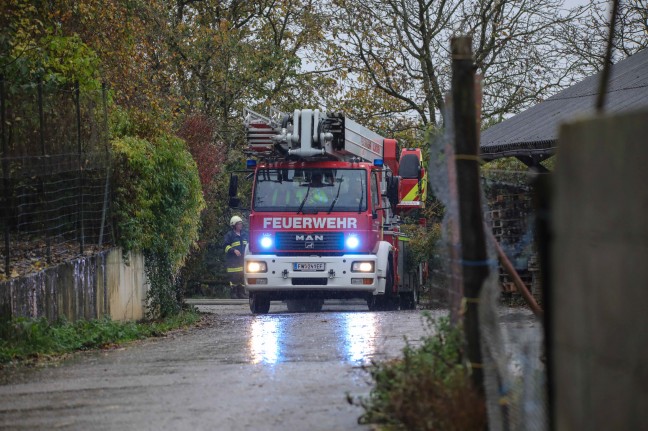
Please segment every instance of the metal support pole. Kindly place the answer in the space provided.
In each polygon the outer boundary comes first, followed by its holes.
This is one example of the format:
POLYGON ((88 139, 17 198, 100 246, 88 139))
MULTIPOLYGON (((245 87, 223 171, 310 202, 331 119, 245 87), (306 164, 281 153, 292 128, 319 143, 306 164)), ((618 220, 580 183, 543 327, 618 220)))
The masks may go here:
POLYGON ((105 222, 107 209, 109 200, 108 198, 109 188, 110 170, 109 147, 109 142, 107 113, 106 90, 106 84, 102 82, 102 92, 103 114, 103 121, 104 131, 103 135, 104 139, 106 154, 105 153, 106 159, 105 158, 106 166, 106 176, 104 194, 104 200, 102 209, 102 213, 99 237, 98 242, 98 246, 101 247, 103 240, 105 222))
MULTIPOLYGON (((38 97, 39 119, 40 141, 42 161, 44 162, 46 154, 44 133, 45 121, 43 103, 43 87, 42 80, 39 80, 38 85, 38 97)), ((46 243, 46 262, 51 265, 51 241, 49 233, 49 226, 47 226, 47 222, 44 220, 41 225, 41 228, 44 232, 46 243)), ((41 205, 45 208, 47 205, 45 195, 43 173, 49 172, 47 169, 43 169, 39 175, 39 182, 41 205)), ((43 208, 40 213, 44 214, 48 214, 43 208)))
POLYGON ((9 203, 10 199, 9 190, 9 168, 8 147, 6 139, 5 127, 6 123, 5 117, 6 107, 5 83, 4 76, 0 74, 0 132, 2 144, 2 161, 3 177, 4 203, 2 213, 4 225, 5 259, 5 274, 8 278, 10 274, 10 246, 9 217, 9 203))
POLYGON ((78 167, 79 171, 78 176, 78 187, 79 191, 78 200, 78 230, 80 250, 80 254, 83 254, 84 250, 84 233, 83 194, 83 163, 81 139, 81 123, 80 100, 79 82, 77 81, 74 86, 75 92, 75 98, 77 126, 77 139, 78 161, 78 167))
POLYGON ((456 145, 455 157, 459 202, 459 214, 462 249, 462 258, 465 308, 464 327, 467 345, 467 353, 472 369, 472 378, 474 386, 480 393, 484 393, 480 332, 478 314, 481 287, 488 275, 490 264, 487 257, 481 204, 475 90, 475 71, 470 37, 456 37, 451 40, 452 60, 452 85, 455 139, 456 145))
POLYGON ((38 85, 38 98, 39 120, 39 125, 41 153, 42 157, 46 154, 44 140, 44 121, 43 98, 43 89, 42 80, 39 80, 38 85))

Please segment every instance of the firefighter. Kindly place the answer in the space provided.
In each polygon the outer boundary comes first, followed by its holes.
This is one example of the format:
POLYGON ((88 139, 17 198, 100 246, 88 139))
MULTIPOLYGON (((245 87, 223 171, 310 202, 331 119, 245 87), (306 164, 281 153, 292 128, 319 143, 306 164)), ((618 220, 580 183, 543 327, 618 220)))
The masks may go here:
MULTIPOLYGON (((326 187, 323 182, 321 173, 313 173, 311 178, 310 187, 308 191, 307 201, 306 202, 308 206, 316 206, 325 205, 329 203, 329 196, 325 188, 326 187)), ((299 189, 296 194, 296 196, 300 203, 306 196, 307 191, 303 189, 299 189)))
POLYGON ((231 298, 236 298, 241 299, 247 297, 244 287, 243 267, 244 261, 244 254, 245 248, 248 243, 248 238, 246 233, 242 231, 243 225, 243 221, 240 217, 235 215, 230 220, 230 225, 231 229, 225 236, 223 246, 226 256, 226 261, 229 284, 231 291, 231 298))

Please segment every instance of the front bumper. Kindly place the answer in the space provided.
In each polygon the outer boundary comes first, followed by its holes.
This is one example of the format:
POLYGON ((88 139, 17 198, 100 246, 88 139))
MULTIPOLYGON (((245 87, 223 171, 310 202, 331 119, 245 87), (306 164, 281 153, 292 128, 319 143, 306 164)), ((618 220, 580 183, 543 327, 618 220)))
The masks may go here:
POLYGON ((245 255, 244 274, 246 289, 250 292, 305 292, 312 291, 332 297, 339 296, 346 296, 345 293, 373 293, 378 285, 378 278, 377 259, 375 255, 312 256, 245 255), (353 262, 373 262, 373 272, 351 272, 353 262), (252 273, 247 272, 248 262, 266 262, 266 272, 252 273), (324 270, 297 270, 294 264, 324 264, 324 270), (334 295, 336 291, 340 295, 334 295))

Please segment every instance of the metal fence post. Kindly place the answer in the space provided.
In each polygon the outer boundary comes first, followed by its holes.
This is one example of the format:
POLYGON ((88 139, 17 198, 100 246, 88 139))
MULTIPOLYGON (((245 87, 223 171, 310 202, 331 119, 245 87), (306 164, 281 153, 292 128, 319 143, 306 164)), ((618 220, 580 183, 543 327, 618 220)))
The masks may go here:
POLYGON ((102 212, 98 246, 101 247, 103 240, 105 222, 108 204, 109 183, 110 175, 109 141, 109 137, 107 113, 106 90, 106 85, 104 81, 102 84, 102 93, 103 115, 104 136, 106 155, 106 178, 104 192, 104 200, 102 208, 102 212))
POLYGON ((80 250, 80 254, 83 254, 84 250, 84 225, 83 202, 83 163, 81 137, 81 121, 80 98, 79 82, 77 80, 74 85, 76 110, 77 130, 78 167, 79 170, 78 175, 78 185, 79 189, 78 200, 78 231, 80 250))
POLYGON ((2 213, 4 225, 5 259, 5 274, 8 278, 10 274, 10 243, 9 220, 9 170, 8 147, 6 139, 5 128, 6 121, 5 120, 6 103, 5 96, 5 83, 4 76, 0 74, 0 121, 2 148, 3 190, 4 188, 4 203, 2 213))
MULTIPOLYGON (((43 156, 43 160, 45 160, 46 153, 45 144, 45 121, 43 105, 43 84, 41 79, 39 79, 38 86, 38 98, 39 120, 40 138, 41 156, 43 156)), ((49 227, 46 220, 43 220, 41 227, 44 232, 46 244, 46 260, 49 265, 52 261, 51 256, 51 239, 49 233, 49 227)), ((45 182, 42 175, 39 175, 39 181, 41 205, 47 210, 47 201, 45 197, 45 182)), ((47 214, 47 211, 42 211, 42 213, 47 214)))

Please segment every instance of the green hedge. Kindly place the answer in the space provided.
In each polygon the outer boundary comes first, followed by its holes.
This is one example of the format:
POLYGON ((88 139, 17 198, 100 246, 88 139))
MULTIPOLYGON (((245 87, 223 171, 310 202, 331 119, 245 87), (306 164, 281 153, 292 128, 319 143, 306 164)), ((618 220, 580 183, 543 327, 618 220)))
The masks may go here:
POLYGON ((200 214, 205 205, 196 164, 180 138, 163 135, 150 140, 129 136, 118 138, 112 141, 114 160, 114 216, 118 244, 126 250, 140 250, 145 254, 147 275, 151 284, 149 295, 149 313, 151 317, 171 315, 180 311, 180 294, 174 285, 174 278, 198 238, 200 223, 200 214))

